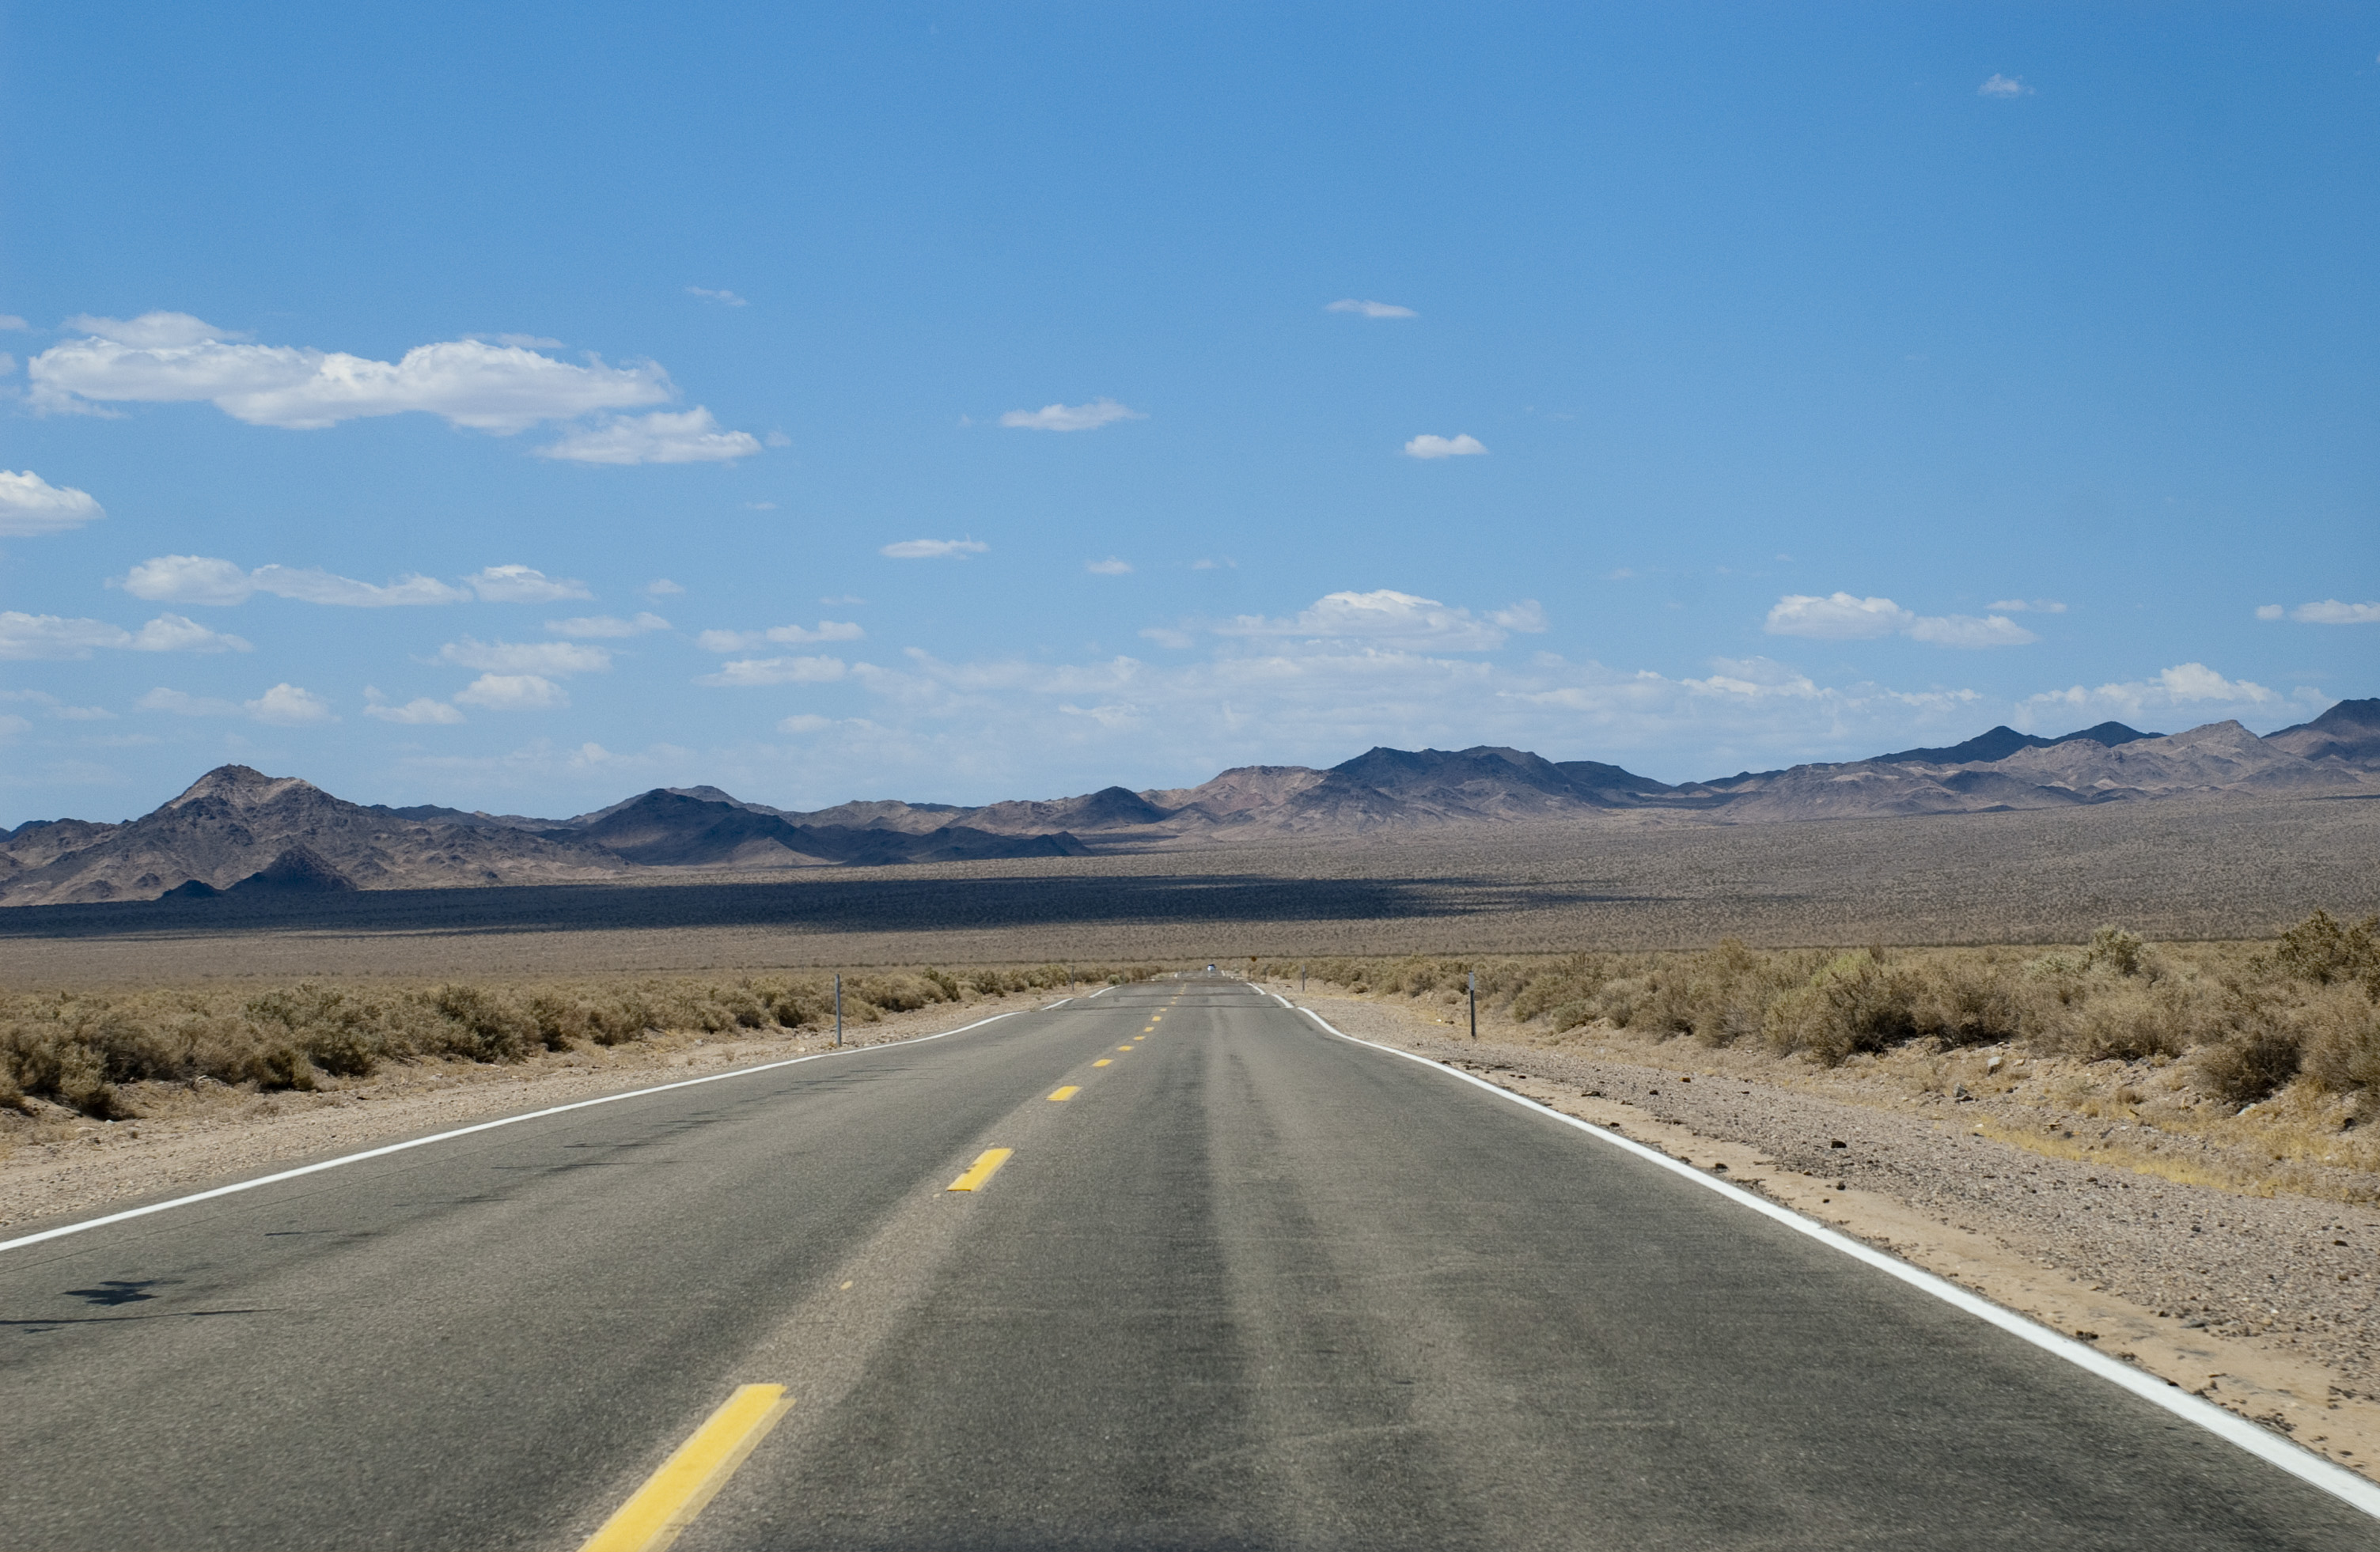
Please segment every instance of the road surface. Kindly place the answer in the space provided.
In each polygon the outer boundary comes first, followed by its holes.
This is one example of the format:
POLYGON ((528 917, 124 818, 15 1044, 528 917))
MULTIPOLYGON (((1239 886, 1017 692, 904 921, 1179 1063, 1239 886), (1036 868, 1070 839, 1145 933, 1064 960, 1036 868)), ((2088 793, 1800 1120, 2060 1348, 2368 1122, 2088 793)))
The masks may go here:
POLYGON ((1428 1067, 1344 1040, 1227 977, 1125 987, 927 1043, 873 1049, 529 1121, 0 1254, 0 1548, 577 1548, 743 1386, 783 1386, 792 1404, 685 1530, 680 1552, 744 1548, 2337 1548, 2380 1546, 2374 1520, 2194 1425, 1673 1172, 1428 1067), (971 1192, 946 1189, 993 1148, 1009 1150, 971 1192))

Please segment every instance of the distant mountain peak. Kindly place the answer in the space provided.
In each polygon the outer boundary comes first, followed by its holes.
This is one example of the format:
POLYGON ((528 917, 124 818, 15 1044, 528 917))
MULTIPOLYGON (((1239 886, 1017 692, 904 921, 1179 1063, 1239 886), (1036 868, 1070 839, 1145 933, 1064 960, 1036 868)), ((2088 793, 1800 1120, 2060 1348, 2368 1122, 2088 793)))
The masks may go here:
POLYGON ((218 798, 242 808, 259 806, 294 791, 318 792, 311 783, 297 777, 273 777, 244 765, 227 764, 208 771, 188 788, 162 806, 171 810, 208 798, 218 798))

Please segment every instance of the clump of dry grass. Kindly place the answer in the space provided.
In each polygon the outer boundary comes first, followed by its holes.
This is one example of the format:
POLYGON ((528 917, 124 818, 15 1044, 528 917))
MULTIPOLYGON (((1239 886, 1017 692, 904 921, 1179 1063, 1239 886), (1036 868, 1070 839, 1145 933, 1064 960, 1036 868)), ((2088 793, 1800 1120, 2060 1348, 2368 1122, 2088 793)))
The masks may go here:
POLYGON ((2153 945, 2121 928, 2103 927, 2075 950, 2046 953, 2007 948, 1756 952, 1731 939, 1705 952, 1590 953, 1536 959, 1350 958, 1272 963, 1260 968, 1277 977, 1305 973, 1354 991, 1456 999, 1468 976, 1476 974, 1481 1004, 1554 1036, 1587 1025, 1723 1047, 1750 1042, 1832 1067, 1852 1057, 1922 1046, 1939 1051, 2005 1043, 2087 1062, 2187 1060, 2201 1088, 2236 1108, 2263 1099, 2294 1081, 2380 1105, 2380 916, 2349 927, 2318 911, 2271 944, 2153 945))
MULTIPOLYGON (((832 978, 808 975, 711 980, 674 976, 614 982, 448 983, 391 989, 306 982, 249 993, 174 990, 117 993, 27 992, 0 996, 0 1108, 23 1109, 34 1095, 104 1121, 129 1116, 126 1085, 207 1080, 263 1089, 313 1090, 321 1074, 362 1078, 388 1063, 450 1059, 495 1064, 585 1045, 613 1046, 665 1033, 800 1030, 832 1022, 832 978)), ((883 971, 845 978, 844 1016, 860 1025, 934 1004, 1066 988, 1073 980, 1124 984, 1162 973, 1156 964, 1087 968, 1048 964, 1020 969, 883 971)))

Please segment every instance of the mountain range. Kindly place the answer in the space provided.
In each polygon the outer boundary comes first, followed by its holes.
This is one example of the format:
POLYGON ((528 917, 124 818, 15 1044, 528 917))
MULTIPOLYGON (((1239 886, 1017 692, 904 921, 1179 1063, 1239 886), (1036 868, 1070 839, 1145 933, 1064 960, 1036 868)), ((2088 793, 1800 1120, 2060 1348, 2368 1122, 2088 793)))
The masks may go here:
POLYGON ((1231 841, 1320 839, 1470 824, 1580 821, 1622 813, 1670 814, 1694 822, 1746 823, 2013 810, 2225 793, 2272 796, 2380 795, 2380 697, 2339 702, 2315 720, 2261 737, 2232 721, 2164 736, 2109 722, 2052 739, 1997 727, 1958 745, 1671 785, 1597 761, 1555 761, 1496 746, 1451 751, 1376 748, 1330 769, 1257 765, 1229 770, 1196 787, 1134 792, 1118 786, 1055 800, 1011 800, 973 807, 873 799, 805 813, 743 801, 713 786, 653 790, 570 819, 347 803, 301 780, 225 765, 147 816, 117 825, 71 819, 30 821, 0 834, 0 906, 208 898, 220 894, 623 879, 673 869, 746 870, 1067 856, 1231 841))

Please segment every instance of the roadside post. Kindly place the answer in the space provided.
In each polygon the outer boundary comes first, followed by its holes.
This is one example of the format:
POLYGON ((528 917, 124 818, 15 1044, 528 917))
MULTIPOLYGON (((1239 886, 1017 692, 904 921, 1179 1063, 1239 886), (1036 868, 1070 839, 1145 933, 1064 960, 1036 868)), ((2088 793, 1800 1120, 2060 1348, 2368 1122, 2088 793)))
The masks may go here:
POLYGON ((834 1045, 839 1049, 844 1043, 844 1025, 842 976, 836 972, 833 988, 835 1025, 834 1045))
POLYGON ((1476 1010, 1476 973, 1475 969, 1467 974, 1467 990, 1469 1009, 1470 1038, 1475 1042, 1477 1037, 1476 1010))
POLYGON ((1305 964, 1301 964, 1300 970, 1300 987, 1301 996, 1306 992, 1307 967, 1305 964))

